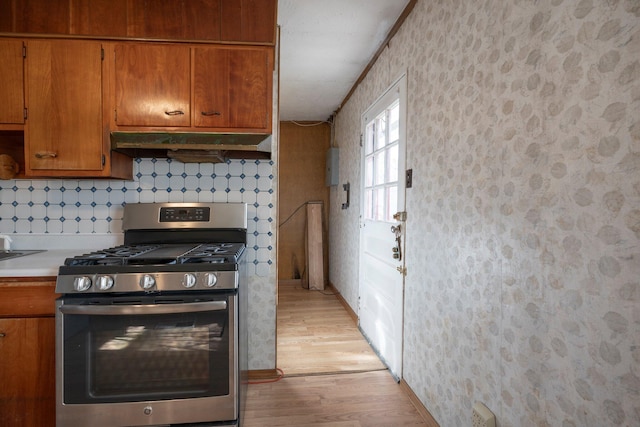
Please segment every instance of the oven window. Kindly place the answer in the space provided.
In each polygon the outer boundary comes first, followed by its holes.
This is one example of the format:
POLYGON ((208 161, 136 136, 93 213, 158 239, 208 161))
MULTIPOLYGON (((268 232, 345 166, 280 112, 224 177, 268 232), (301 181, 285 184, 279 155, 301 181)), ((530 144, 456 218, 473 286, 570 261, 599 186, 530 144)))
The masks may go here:
POLYGON ((190 313, 131 315, 64 315, 64 403, 89 403, 135 401, 218 396, 230 394, 230 347, 229 314, 227 310, 190 313))

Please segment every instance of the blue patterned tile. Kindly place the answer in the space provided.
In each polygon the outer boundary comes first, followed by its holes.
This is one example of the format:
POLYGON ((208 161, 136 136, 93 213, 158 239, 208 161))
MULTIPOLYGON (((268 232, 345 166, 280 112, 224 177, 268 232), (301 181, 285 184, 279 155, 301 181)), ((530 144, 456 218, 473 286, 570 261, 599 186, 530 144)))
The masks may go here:
POLYGON ((240 202, 247 203, 251 218, 257 218, 249 221, 247 259, 256 260, 258 250, 262 261, 250 266, 251 274, 270 272, 269 265, 275 255, 269 248, 274 246, 271 220, 275 214, 272 198, 272 163, 263 161, 233 161, 215 164, 184 164, 164 159, 135 159, 133 173, 134 181, 104 180, 9 180, 0 182, 0 233, 48 233, 52 234, 69 233, 122 233, 122 206, 127 203, 176 201, 185 202, 240 202))

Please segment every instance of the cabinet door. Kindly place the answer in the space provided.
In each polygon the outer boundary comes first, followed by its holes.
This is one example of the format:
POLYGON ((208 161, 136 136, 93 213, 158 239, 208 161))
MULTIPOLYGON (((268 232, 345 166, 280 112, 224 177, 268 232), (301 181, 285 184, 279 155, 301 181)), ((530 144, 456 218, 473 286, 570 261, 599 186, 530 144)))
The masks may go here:
POLYGON ((190 51, 188 46, 174 45, 162 45, 122 44, 115 47, 115 57, 116 124, 120 126, 169 127, 190 125, 190 51))
POLYGON ((24 99, 23 76, 23 42, 18 40, 0 40, 0 76, 2 76, 2 85, 0 85, 0 119, 0 123, 9 124, 20 124, 24 123, 24 99))
POLYGON ((272 74, 271 49, 267 47, 195 47, 194 52, 194 118, 195 126, 200 127, 269 130, 271 126, 272 74))
MULTIPOLYGON (((13 31, 20 33, 61 34, 68 34, 69 30, 70 6, 70 2, 67 0, 60 1, 42 0, 21 0, 19 1, 13 1, 11 7, 7 8, 13 16, 13 31)), ((11 3, 8 1, 3 1, 4 4, 11 3)))
POLYGON ((262 43, 275 43, 276 25, 276 0, 221 0, 221 41, 236 41, 262 43))
POLYGON ((127 37, 127 5, 130 0, 71 0, 70 27, 69 34, 80 35, 115 37, 127 37))
POLYGON ((128 0, 128 17, 129 37, 172 39, 177 40, 189 40, 198 39, 220 41, 220 0, 199 0, 177 1, 155 0, 128 0))
POLYGON ((104 160, 102 126, 102 50, 101 43, 72 40, 29 40, 27 44, 26 70, 27 114, 25 129, 25 164, 27 173, 37 174, 39 170, 102 170, 104 160))
POLYGON ((0 385, 0 424, 4 427, 35 427, 55 425, 55 320, 52 316, 43 318, 22 318, 0 319, 0 385))

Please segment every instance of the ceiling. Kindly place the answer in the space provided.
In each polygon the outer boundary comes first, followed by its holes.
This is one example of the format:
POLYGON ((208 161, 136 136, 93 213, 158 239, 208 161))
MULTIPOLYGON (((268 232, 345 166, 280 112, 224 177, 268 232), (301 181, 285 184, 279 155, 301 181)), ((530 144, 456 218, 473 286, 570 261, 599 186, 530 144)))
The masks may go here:
POLYGON ((325 121, 336 111, 379 48, 410 0, 278 0, 278 24, 280 28, 280 121, 325 121))

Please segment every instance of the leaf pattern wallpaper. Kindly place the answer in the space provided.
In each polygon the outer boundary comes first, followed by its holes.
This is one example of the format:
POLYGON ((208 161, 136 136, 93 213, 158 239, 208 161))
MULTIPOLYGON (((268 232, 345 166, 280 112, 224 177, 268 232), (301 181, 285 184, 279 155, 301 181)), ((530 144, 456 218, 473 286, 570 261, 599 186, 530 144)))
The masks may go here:
POLYGON ((498 426, 639 426, 640 418, 640 3, 636 0, 419 0, 406 21, 384 50, 364 80, 335 117, 335 142, 340 150, 340 186, 332 187, 330 222, 330 279, 356 312, 358 305, 358 275, 360 126, 361 114, 403 73, 408 74, 407 167, 413 169, 413 187, 406 192, 407 223, 403 371, 405 381, 442 426, 469 425, 474 402, 480 401, 496 414, 498 426), (351 208, 342 211, 342 184, 351 182, 351 208))

